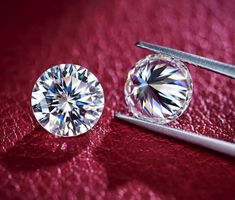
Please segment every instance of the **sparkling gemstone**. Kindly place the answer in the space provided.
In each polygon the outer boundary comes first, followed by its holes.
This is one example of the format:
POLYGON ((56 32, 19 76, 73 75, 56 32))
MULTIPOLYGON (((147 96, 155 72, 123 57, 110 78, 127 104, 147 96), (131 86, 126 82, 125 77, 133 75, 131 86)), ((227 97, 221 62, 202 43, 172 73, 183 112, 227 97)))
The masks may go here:
POLYGON ((145 119, 145 120, 162 124, 169 122, 175 119, 181 115, 185 110, 188 106, 192 96, 192 79, 190 74, 187 68, 183 63, 178 60, 165 55, 159 54, 150 55, 136 63, 133 69, 130 70, 127 80, 125 84, 125 99, 128 106, 133 115, 139 118, 145 119))
POLYGON ((37 80, 33 88, 31 101, 33 112, 37 120, 46 130, 55 135, 67 137, 76 136, 86 132, 94 126, 101 116, 104 106, 104 95, 102 87, 96 77, 92 73, 82 66, 71 64, 61 64, 52 67, 45 71, 37 80))

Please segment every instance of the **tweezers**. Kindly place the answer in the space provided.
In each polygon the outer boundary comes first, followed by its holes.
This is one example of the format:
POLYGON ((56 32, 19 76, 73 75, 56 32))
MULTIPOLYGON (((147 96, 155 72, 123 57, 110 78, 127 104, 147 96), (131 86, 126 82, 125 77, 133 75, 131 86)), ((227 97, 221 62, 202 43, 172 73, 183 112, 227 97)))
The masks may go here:
POLYGON ((195 65, 194 66, 203 68, 232 78, 235 78, 235 65, 225 63, 211 59, 196 55, 178 50, 158 45, 156 45, 144 42, 139 42, 135 44, 141 48, 147 49, 157 53, 162 53, 173 57, 179 59, 184 62, 191 64, 195 65))
MULTIPOLYGON (((187 142, 204 147, 208 149, 216 151, 230 156, 235 157, 235 144, 217 139, 212 138, 201 134, 183 130, 170 127, 165 125, 161 125, 150 122, 120 113, 116 113, 115 116, 117 118, 140 127, 145 128, 154 132, 187 142)), ((176 58, 181 60, 194 66, 203 68, 226 76, 231 78, 235 78, 235 65, 227 64, 222 62, 185 52, 158 45, 156 45, 144 42, 138 42, 136 45, 139 47, 150 50, 157 53, 162 53, 176 58)))

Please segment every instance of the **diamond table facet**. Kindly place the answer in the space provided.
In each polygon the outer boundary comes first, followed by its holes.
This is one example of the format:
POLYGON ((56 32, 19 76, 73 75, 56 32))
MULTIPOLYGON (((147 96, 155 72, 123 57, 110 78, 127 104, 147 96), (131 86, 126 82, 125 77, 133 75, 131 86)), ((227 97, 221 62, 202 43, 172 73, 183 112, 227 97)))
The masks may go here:
POLYGON ((125 84, 125 99, 128 106, 133 115, 140 118, 153 122, 158 122, 156 123, 163 124, 169 122, 175 119, 181 115, 189 105, 192 95, 192 88, 193 88, 191 76, 187 68, 183 63, 178 60, 162 54, 156 54, 154 55, 150 55, 136 63, 133 69, 130 70, 127 80, 125 84))
POLYGON ((33 112, 37 120, 46 130, 55 135, 67 137, 76 136, 85 133, 93 127, 99 119, 103 111, 104 105, 104 95, 102 87, 98 80, 92 73, 82 66, 71 64, 61 64, 52 67, 45 71, 37 80, 33 88, 31 101, 33 112))

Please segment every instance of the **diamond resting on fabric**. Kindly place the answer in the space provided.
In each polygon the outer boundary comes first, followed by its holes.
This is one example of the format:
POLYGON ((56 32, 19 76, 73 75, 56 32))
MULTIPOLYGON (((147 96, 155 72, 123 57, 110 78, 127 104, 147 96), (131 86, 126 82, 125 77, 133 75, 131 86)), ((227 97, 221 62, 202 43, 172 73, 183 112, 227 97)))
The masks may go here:
POLYGON ((178 60, 165 55, 159 54, 150 55, 136 63, 133 69, 130 70, 127 80, 125 84, 125 99, 128 106, 130 110, 136 118, 141 118, 148 121, 155 122, 162 124, 169 122, 179 117, 185 110, 188 106, 192 96, 192 79, 190 74, 187 68, 183 63, 178 60))
POLYGON ((48 131, 58 136, 70 137, 71 136, 76 136, 86 132, 94 126, 101 116, 104 106, 104 95, 103 90, 98 80, 92 73, 82 66, 71 64, 61 64, 52 67, 45 71, 37 80, 33 88, 31 101, 33 112, 36 118, 41 125, 43 127, 48 131))

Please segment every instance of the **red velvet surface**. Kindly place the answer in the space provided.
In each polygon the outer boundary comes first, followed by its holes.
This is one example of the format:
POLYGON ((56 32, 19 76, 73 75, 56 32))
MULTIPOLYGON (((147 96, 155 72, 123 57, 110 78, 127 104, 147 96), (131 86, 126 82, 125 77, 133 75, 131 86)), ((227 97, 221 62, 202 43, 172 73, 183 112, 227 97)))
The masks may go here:
MULTIPOLYGON (((52 200, 63 199, 234 199, 235 173, 235 162, 232 158, 195 146, 177 141, 125 123, 112 118, 114 111, 127 112, 124 101, 123 87, 128 71, 135 62, 150 53, 135 47, 134 43, 141 40, 183 50, 230 63, 235 63, 235 28, 234 24, 235 14, 235 1, 174 0, 102 1, 44 1, 0 1, 0 21, 1 25, 0 36, 0 82, 0 199, 48 199, 52 200), (61 63, 74 63, 83 65, 97 75, 104 88, 106 101, 105 111, 100 121, 88 134, 75 138, 55 138, 40 127, 34 118, 30 108, 31 90, 36 79, 47 67, 61 63)), ((235 138, 235 80, 190 66, 194 84, 194 93, 192 102, 186 113, 170 126, 201 133, 213 137, 233 142, 235 138)))

